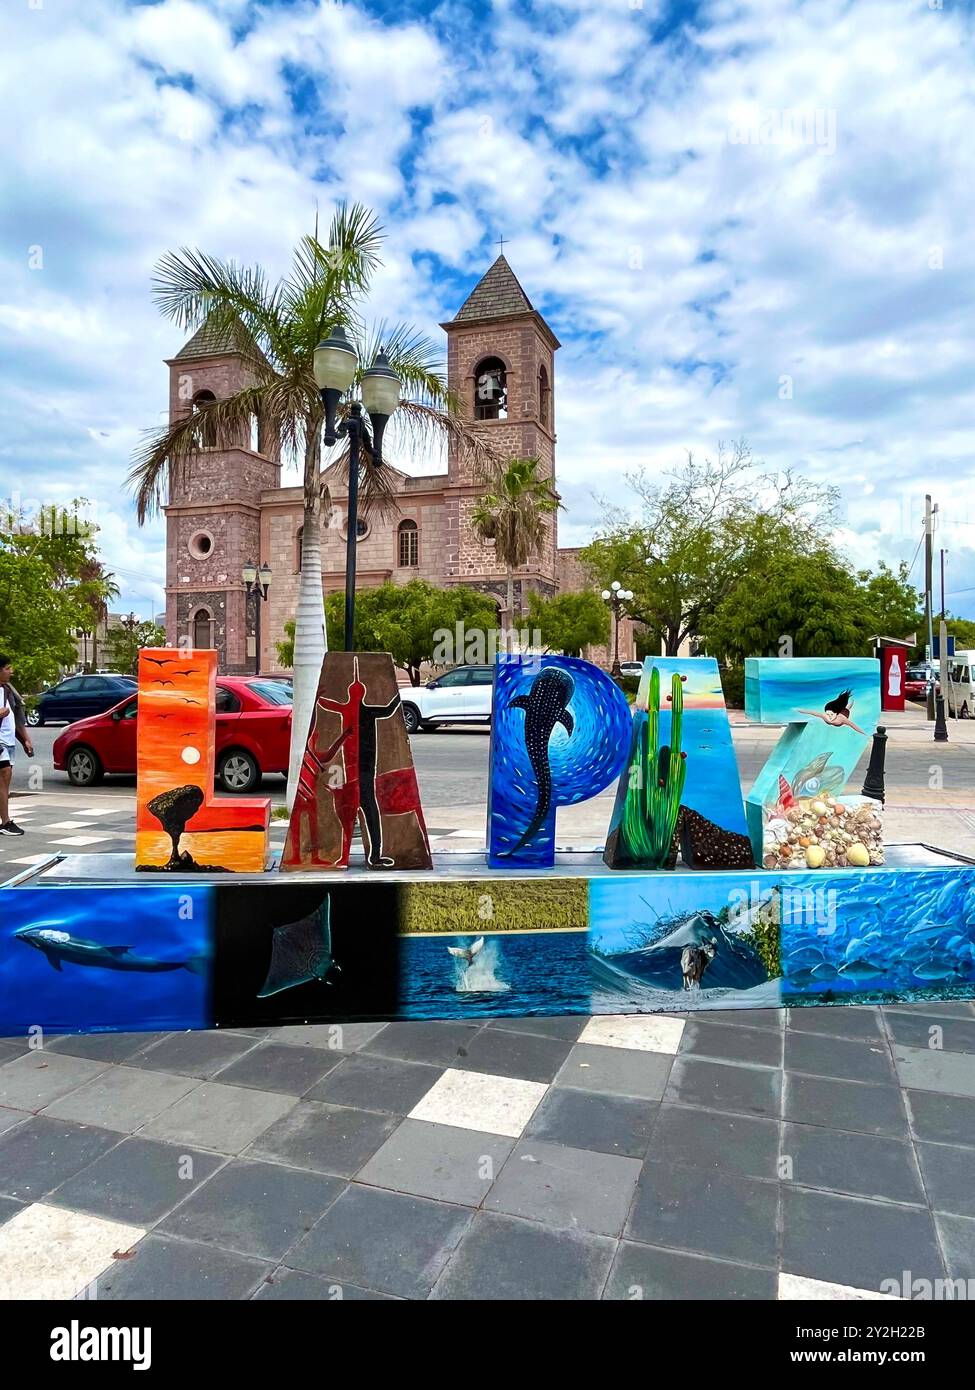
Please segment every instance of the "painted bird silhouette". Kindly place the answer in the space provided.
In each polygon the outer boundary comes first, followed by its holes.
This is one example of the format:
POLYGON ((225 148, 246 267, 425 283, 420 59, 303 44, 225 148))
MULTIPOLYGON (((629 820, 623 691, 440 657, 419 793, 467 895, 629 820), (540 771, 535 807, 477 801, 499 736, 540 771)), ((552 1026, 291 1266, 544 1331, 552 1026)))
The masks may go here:
POLYGON ((147 663, 155 664, 160 667, 164 666, 166 664, 171 664, 176 659, 157 659, 146 656, 144 659, 147 663))
POLYGON ((165 686, 170 686, 174 684, 173 680, 158 678, 154 678, 152 683, 156 683, 165 686))
POLYGON ((174 675, 181 676, 187 676, 198 673, 199 668, 192 668, 188 669, 174 671, 174 675))
POLYGON ((200 701, 186 697, 183 697, 183 702, 194 705, 199 705, 200 701))

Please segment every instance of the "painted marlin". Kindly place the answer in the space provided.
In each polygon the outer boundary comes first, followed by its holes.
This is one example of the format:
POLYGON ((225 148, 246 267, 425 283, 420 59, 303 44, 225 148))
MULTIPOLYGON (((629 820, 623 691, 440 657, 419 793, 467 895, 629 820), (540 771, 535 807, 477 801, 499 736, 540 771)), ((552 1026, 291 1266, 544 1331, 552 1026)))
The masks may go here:
POLYGON ((544 671, 534 680, 528 693, 512 699, 511 706, 523 709, 525 713, 524 735, 525 744, 538 787, 536 807, 531 820, 518 842, 509 850, 503 851, 504 856, 515 854, 532 840, 547 818, 551 804, 552 782, 548 751, 549 740, 556 724, 561 723, 570 737, 574 729, 574 717, 567 707, 574 691, 574 680, 564 670, 550 669, 544 671))
POLYGON ((156 973, 184 969, 200 975, 205 968, 205 958, 196 956, 183 961, 164 961, 134 954, 130 946, 105 946, 90 940, 74 936, 62 929, 59 922, 44 922, 15 931, 14 937, 42 952, 53 969, 59 971, 64 963, 128 972, 156 973))

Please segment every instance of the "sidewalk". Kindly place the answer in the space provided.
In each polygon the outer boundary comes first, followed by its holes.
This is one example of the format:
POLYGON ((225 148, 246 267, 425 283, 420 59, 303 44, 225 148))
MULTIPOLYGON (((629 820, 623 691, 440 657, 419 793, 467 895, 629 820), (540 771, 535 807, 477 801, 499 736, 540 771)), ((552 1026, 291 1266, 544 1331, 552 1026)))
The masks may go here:
POLYGON ((742 1299, 875 1297, 884 1280, 975 1278, 975 1009, 970 1003, 897 1009, 826 1008, 678 1017, 503 1019, 486 1024, 422 1023, 160 1035, 108 1035, 51 1039, 42 1052, 0 1044, 0 1298, 197 1299, 742 1299), (943 1029, 943 1051, 930 1050, 931 1029, 943 1029))

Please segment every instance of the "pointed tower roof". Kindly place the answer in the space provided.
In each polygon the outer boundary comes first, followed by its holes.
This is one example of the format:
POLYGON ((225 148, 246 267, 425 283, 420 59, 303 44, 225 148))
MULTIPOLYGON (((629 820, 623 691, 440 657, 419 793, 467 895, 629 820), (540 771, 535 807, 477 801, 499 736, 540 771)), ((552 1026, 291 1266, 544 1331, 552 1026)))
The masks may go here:
POLYGON ((531 315, 545 327, 557 348, 558 343, 547 324, 532 304, 505 257, 502 253, 475 286, 450 324, 441 324, 445 328, 454 325, 475 323, 531 315))
POLYGON ((180 350, 172 360, 200 359, 224 355, 242 355, 239 340, 235 341, 231 327, 216 311, 211 311, 202 324, 180 350))

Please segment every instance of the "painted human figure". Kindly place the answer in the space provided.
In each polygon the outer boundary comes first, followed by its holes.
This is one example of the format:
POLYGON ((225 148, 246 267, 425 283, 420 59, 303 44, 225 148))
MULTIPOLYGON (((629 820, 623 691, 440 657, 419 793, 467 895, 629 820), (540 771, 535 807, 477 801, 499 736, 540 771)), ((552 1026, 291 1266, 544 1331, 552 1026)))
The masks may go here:
POLYGON ((832 726, 845 725, 861 734, 866 732, 851 720, 850 715, 853 703, 851 689, 843 689, 836 698, 826 703, 823 711, 815 711, 798 708, 797 713, 820 719, 825 723, 832 726))
MULTIPOLYGON (((400 702, 398 693, 384 705, 373 705, 365 702, 366 687, 359 677, 357 657, 353 666, 354 676, 343 701, 319 697, 315 708, 338 714, 342 722, 341 734, 324 748, 320 746, 317 722, 300 771, 293 822, 297 827, 306 816, 309 824, 312 865, 327 867, 345 867, 349 863, 353 833, 357 816, 361 809, 365 826, 367 861, 371 867, 391 867, 395 860, 383 854, 382 821, 376 786, 378 743, 378 723, 394 714, 400 702), (336 858, 325 858, 319 849, 318 802, 318 782, 323 776, 328 782, 341 828, 342 840, 340 852, 336 858), (341 749, 342 763, 335 761, 341 749)), ((285 853, 286 863, 293 865, 301 862, 300 844, 290 834, 285 853)))

